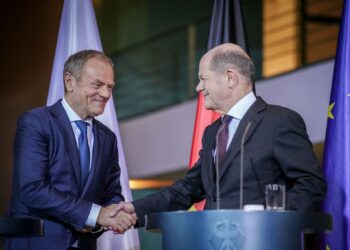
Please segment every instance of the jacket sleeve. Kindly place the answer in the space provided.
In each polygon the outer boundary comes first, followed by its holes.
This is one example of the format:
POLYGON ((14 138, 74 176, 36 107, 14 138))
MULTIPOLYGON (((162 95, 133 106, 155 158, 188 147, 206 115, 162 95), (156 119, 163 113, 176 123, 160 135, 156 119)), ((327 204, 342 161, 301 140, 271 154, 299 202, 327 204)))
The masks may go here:
MULTIPOLYGON (((171 186, 165 188, 158 192, 132 202, 135 208, 138 218, 137 227, 142 227, 145 223, 145 215, 155 212, 171 211, 180 210, 184 210, 188 209, 195 203, 199 202, 205 198, 205 193, 202 182, 202 174, 201 169, 203 156, 202 158, 203 151, 201 150, 199 154, 199 159, 196 163, 187 173, 185 177, 177 181, 171 186)), ((205 137, 207 129, 206 129, 203 136, 203 142, 205 137)))
POLYGON ((327 188, 326 183, 323 177, 319 164, 313 151, 312 144, 309 140, 304 122, 300 115, 293 111, 289 111, 282 114, 277 125, 274 136, 273 152, 274 158, 277 162, 287 180, 287 194, 286 205, 287 209, 302 210, 316 210, 320 207, 321 202, 325 195, 327 188))

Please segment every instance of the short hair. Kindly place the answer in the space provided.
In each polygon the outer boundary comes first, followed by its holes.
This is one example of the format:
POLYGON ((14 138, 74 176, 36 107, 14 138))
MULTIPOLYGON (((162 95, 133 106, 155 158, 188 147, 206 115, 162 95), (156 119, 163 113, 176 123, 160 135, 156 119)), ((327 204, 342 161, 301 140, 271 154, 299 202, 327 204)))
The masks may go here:
POLYGON ((63 73, 63 77, 66 73, 70 73, 78 80, 76 81, 80 81, 81 77, 81 71, 83 68, 86 62, 91 58, 92 58, 96 57, 101 59, 112 66, 113 69, 114 65, 111 59, 102 52, 94 50, 83 50, 71 55, 67 60, 64 65, 63 73))
POLYGON ((222 73, 229 67, 234 67, 241 75, 247 79, 250 84, 253 84, 255 76, 255 66, 253 62, 250 57, 241 52, 232 50, 219 50, 214 52, 210 62, 210 66, 211 70, 222 73))

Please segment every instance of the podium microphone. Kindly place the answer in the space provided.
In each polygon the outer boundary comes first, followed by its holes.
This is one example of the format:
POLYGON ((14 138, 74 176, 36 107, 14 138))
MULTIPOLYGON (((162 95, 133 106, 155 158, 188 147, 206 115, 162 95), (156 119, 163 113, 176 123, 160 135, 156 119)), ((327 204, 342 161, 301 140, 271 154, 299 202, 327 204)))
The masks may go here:
MULTIPOLYGON (((215 165, 216 189, 216 209, 220 209, 220 192, 219 173, 219 169, 221 162, 219 162, 219 156, 218 151, 216 148, 215 156, 215 165)), ((218 136, 222 131, 224 128, 225 127, 221 127, 218 131, 216 137, 216 146, 217 148, 218 142, 218 136)))
POLYGON ((251 124, 251 122, 249 122, 246 127, 243 134, 241 142, 240 162, 240 202, 240 206, 239 206, 242 211, 243 208, 243 180, 244 162, 244 145, 246 137, 247 134, 250 128, 251 124))

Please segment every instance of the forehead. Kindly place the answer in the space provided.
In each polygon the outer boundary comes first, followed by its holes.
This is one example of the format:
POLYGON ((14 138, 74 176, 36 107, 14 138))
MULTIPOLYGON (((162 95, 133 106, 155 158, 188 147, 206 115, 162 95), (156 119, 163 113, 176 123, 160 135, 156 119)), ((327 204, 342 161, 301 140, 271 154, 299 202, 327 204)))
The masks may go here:
POLYGON ((113 68, 111 64, 105 59, 104 58, 95 56, 90 58, 84 63, 83 67, 108 67, 112 69, 113 71, 113 68))
POLYGON ((213 72, 210 68, 211 56, 207 54, 205 54, 201 59, 199 65, 199 73, 198 71, 199 76, 203 75, 204 74, 211 74, 209 73, 213 72))
POLYGON ((113 84, 114 82, 114 72, 112 66, 106 61, 102 59, 98 58, 90 58, 85 64, 82 70, 82 78, 86 77, 86 79, 94 79, 107 83, 113 84))
POLYGON ((109 73, 113 72, 113 69, 111 65, 105 60, 100 58, 94 57, 87 60, 84 65, 83 68, 84 71, 94 71, 102 73, 104 72, 109 73))

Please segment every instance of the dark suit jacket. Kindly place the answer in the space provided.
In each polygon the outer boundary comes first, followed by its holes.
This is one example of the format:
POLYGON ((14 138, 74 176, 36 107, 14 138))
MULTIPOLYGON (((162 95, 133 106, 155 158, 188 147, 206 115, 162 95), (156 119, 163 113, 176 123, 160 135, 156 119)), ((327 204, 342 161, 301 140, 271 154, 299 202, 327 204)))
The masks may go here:
MULTIPOLYGON (((258 97, 256 101, 245 114, 240 123, 226 154, 224 162, 220 169, 220 204, 222 209, 239 209, 240 163, 240 146, 243 133, 249 122, 251 122, 251 126, 246 136, 244 158, 244 193, 243 204, 264 204, 264 185, 270 183, 286 184, 287 195, 286 204, 287 209, 306 210, 315 210, 326 193, 326 184, 324 180, 318 163, 313 152, 312 145, 308 138, 305 125, 300 115, 295 112, 283 107, 268 104, 258 97)), ((220 119, 206 128, 203 137, 199 160, 192 169, 190 169, 185 177, 162 191, 133 202, 138 216, 138 225, 142 226, 144 222, 144 216, 149 213, 174 210, 187 209, 194 203, 206 199, 205 209, 216 209, 216 194, 213 155, 216 134, 220 123, 220 119)))
MULTIPOLYGON (((119 181, 120 169, 118 162, 117 141, 113 132, 97 120, 93 120, 94 145, 91 169, 87 182, 83 191, 80 187, 80 162, 78 148, 70 122, 66 113, 62 106, 60 100, 53 106, 35 109, 22 115, 18 121, 14 147, 14 160, 13 193, 9 212, 9 216, 27 218, 39 218, 44 220, 44 237, 8 238, 6 242, 6 249, 43 249, 58 250, 67 249, 80 235, 75 229, 81 230, 84 226, 93 203, 104 205, 120 202, 123 198, 121 194, 121 186, 119 181)), ((90 240, 92 248, 96 240, 93 235, 84 234, 85 242, 90 240)))

